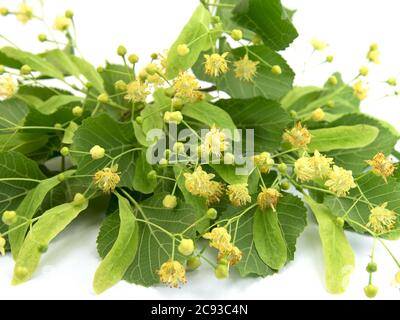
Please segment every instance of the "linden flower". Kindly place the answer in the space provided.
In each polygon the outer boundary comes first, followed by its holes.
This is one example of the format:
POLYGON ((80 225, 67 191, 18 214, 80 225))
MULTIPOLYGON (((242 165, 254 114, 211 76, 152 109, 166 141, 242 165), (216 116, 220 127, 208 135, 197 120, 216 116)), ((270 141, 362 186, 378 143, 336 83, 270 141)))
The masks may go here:
POLYGON ((261 154, 254 156, 254 162, 257 167, 260 171, 262 173, 269 173, 269 172, 274 165, 275 163, 274 159, 271 157, 270 153, 266 152, 261 153, 261 154))
POLYGON ((317 109, 313 111, 312 115, 312 119, 317 122, 323 121, 324 120, 326 115, 322 108, 317 108, 317 109))
POLYGON ((364 86, 363 82, 361 80, 357 82, 353 85, 353 87, 354 95, 361 101, 367 98, 368 92, 368 88, 364 86))
POLYGON ((190 74, 185 72, 181 72, 175 80, 173 86, 175 90, 175 97, 180 98, 185 101, 189 101, 190 102, 194 100, 198 100, 202 96, 201 92, 198 91, 200 87, 198 80, 194 76, 190 74))
POLYGON ((257 198, 257 202, 261 209, 264 210, 271 208, 274 212, 275 211, 277 203, 278 203, 280 197, 282 197, 282 194, 275 189, 273 188, 268 188, 262 187, 262 191, 259 194, 257 198))
POLYGON ((379 234, 389 231, 393 229, 396 223, 397 219, 397 213, 391 210, 386 209, 387 203, 385 203, 380 206, 371 209, 371 213, 369 217, 369 221, 366 226, 370 228, 375 232, 379 234))
POLYGON ((146 84, 138 80, 137 80, 130 82, 127 86, 127 95, 123 98, 129 101, 138 102, 144 102, 150 93, 146 84))
POLYGON ((310 162, 313 168, 315 177, 324 178, 328 177, 332 169, 331 170, 331 166, 333 163, 333 158, 327 158, 326 156, 322 155, 316 150, 314 153, 314 156, 310 158, 310 162))
POLYGON ((244 57, 234 63, 235 67, 235 77, 241 80, 246 80, 244 81, 252 82, 255 75, 256 75, 257 71, 257 66, 259 63, 259 61, 253 61, 249 59, 247 53, 244 57))
POLYGON ((335 165, 334 165, 332 170, 329 174, 329 179, 325 182, 325 186, 326 186, 339 197, 346 196, 351 188, 355 188, 356 186, 352 175, 352 171, 344 169, 335 165))
POLYGON ((310 42, 315 51, 321 51, 325 50, 328 46, 329 45, 325 42, 317 38, 313 38, 310 42))
POLYGON ((3 257, 5 255, 5 251, 6 241, 1 235, 0 238, 0 253, 3 257))
POLYGON ((372 167, 372 171, 377 175, 383 177, 386 182, 387 180, 386 178, 392 175, 395 169, 394 164, 390 160, 386 158, 384 154, 380 152, 374 156, 372 160, 365 161, 372 167))
POLYGON ((10 98, 15 95, 15 94, 17 91, 17 86, 13 79, 10 75, 6 75, 8 76, 0 76, 0 99, 6 99, 10 98))
POLYGON ((57 16, 54 22, 53 28, 58 31, 62 31, 62 32, 67 30, 71 25, 71 20, 68 18, 64 16, 59 16, 58 18, 57 16))
POLYGON ((184 267, 180 262, 172 260, 169 260, 161 265, 160 269, 158 272, 158 274, 160 278, 160 282, 161 282, 169 286, 174 288, 178 288, 181 284, 185 284, 187 281, 185 273, 185 269, 184 267))
POLYGON ((214 248, 218 249, 220 252, 224 252, 229 251, 230 248, 231 250, 231 237, 226 228, 222 227, 217 227, 213 229, 211 230, 213 231, 204 234, 203 237, 205 239, 210 240, 210 241, 209 245, 214 248))
POLYGON ((219 202, 224 192, 224 185, 221 183, 214 181, 210 181, 209 186, 209 194, 207 197, 207 204, 210 205, 214 204, 219 202))
POLYGON ((162 87, 165 82, 165 80, 157 73, 153 75, 148 75, 147 77, 147 81, 153 85, 156 88, 162 87))
POLYGON ((226 136, 224 132, 214 126, 212 126, 209 132, 208 131, 204 138, 203 149, 207 155, 208 154, 211 153, 217 156, 220 156, 222 152, 226 150, 228 146, 228 142, 226 140, 226 136))
POLYGON ((201 166, 198 166, 193 173, 184 173, 185 181, 185 186, 188 191, 193 195, 208 198, 212 193, 211 191, 215 192, 215 190, 210 190, 211 180, 216 176, 213 174, 209 174, 202 170, 201 166))
POLYGON ((221 55, 216 53, 209 55, 208 54, 204 55, 205 59, 206 59, 205 64, 205 73, 211 76, 216 77, 217 77, 228 72, 228 65, 226 59, 225 59, 229 53, 227 52, 221 55))
POLYGON ((368 52, 367 57, 369 61, 376 64, 380 64, 380 52, 378 48, 374 49, 373 49, 368 52))
POLYGON ((94 180, 98 187, 102 189, 104 193, 108 194, 114 191, 116 187, 120 181, 120 178, 117 172, 117 166, 115 166, 111 168, 105 168, 99 171, 97 171, 94 177, 94 180))
POLYGON ((241 250, 237 247, 231 244, 230 244, 227 249, 223 251, 219 251, 217 259, 219 261, 223 259, 227 259, 229 261, 229 265, 232 266, 236 265, 237 264, 241 261, 243 255, 241 250))
POLYGON ((231 202, 235 207, 239 207, 244 205, 247 203, 251 202, 251 197, 248 190, 247 186, 249 185, 245 184, 235 184, 233 185, 229 185, 227 188, 227 194, 231 202))
POLYGON ((286 141, 290 143, 293 147, 306 149, 307 145, 311 142, 311 135, 307 128, 302 126, 301 122, 297 122, 295 126, 290 130, 286 130, 286 131, 283 136, 284 141, 286 141))
POLYGON ((16 17, 21 23, 25 24, 33 18, 33 11, 32 7, 31 7, 24 2, 18 6, 17 14, 16 12, 16 17))
POLYGON ((303 182, 309 181, 313 179, 314 179, 315 175, 314 165, 313 164, 310 157, 302 157, 298 159, 297 159, 294 164, 294 171, 296 175, 297 179, 303 182))

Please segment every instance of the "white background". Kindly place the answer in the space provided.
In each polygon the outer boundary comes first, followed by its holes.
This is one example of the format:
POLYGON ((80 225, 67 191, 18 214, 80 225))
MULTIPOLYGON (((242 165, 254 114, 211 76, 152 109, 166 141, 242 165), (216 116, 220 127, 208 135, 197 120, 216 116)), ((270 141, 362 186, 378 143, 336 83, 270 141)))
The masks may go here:
MULTIPOLYGON (((99 261, 95 247, 95 241, 102 216, 90 214, 80 218, 53 242, 40 267, 31 281, 19 287, 13 287, 9 284, 12 276, 13 263, 11 257, 0 258, 0 299, 60 298, 87 299, 271 299, 287 298, 320 299, 355 299, 364 298, 363 289, 367 282, 367 274, 364 270, 371 248, 371 239, 349 233, 349 239, 356 253, 357 265, 348 290, 343 296, 332 296, 324 290, 324 275, 323 258, 317 228, 311 219, 307 228, 298 241, 296 259, 278 275, 264 279, 241 279, 233 274, 228 281, 219 281, 214 278, 211 270, 205 265, 198 271, 188 274, 189 284, 178 290, 159 287, 145 288, 122 282, 99 297, 92 294, 91 281, 99 261)), ((400 46, 398 41, 400 2, 396 0, 301 0, 286 0, 284 4, 297 10, 294 21, 301 37, 283 54, 299 75, 295 82, 300 85, 321 85, 332 72, 340 70, 348 81, 355 76, 359 67, 365 63, 365 55, 370 42, 379 42, 382 52, 382 65, 373 68, 369 81, 372 88, 370 98, 363 103, 362 110, 384 119, 400 129, 399 98, 381 98, 391 91, 384 83, 387 78, 399 75, 400 69, 400 46), (324 58, 324 54, 317 54, 309 61, 306 73, 301 75, 304 62, 312 52, 308 42, 315 35, 331 43, 328 52, 336 56, 333 65, 318 65, 324 58)), ((115 52, 116 46, 123 44, 132 52, 139 54, 144 64, 151 52, 167 49, 174 40, 198 3, 198 0, 50 0, 45 0, 49 21, 69 8, 75 10, 79 45, 86 59, 98 65, 106 60, 118 62, 115 52)), ((13 17, 0 18, 0 33, 6 35, 24 49, 38 51, 43 50, 44 46, 36 40, 38 34, 45 30, 37 21, 22 27, 13 17)), ((379 268, 374 281, 380 289, 379 298, 400 299, 400 292, 390 284, 398 269, 382 248, 378 246, 377 257, 379 268)), ((16 7, 17 0, 0 0, 0 6, 16 7)), ((400 257, 399 242, 389 244, 400 257)))

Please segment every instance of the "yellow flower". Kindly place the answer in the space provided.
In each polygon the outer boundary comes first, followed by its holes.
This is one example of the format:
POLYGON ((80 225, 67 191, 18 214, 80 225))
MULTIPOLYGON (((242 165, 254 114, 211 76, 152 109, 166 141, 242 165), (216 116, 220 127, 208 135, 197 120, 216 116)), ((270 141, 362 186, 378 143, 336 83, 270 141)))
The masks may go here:
POLYGON ((237 264, 241 261, 243 255, 241 250, 237 247, 231 244, 230 244, 227 249, 223 250, 224 251, 219 251, 217 260, 219 261, 222 259, 227 259, 229 262, 230 266, 233 266, 237 264))
POLYGON ((151 85, 152 83, 153 87, 158 88, 162 86, 165 82, 164 78, 157 73, 153 75, 149 75, 147 76, 147 80, 151 85))
POLYGON ((172 195, 166 195, 163 200, 163 206, 168 209, 174 209, 177 205, 177 200, 176 196, 172 195))
POLYGON ((205 59, 206 59, 205 64, 205 73, 211 76, 216 77, 217 77, 228 72, 228 64, 225 58, 226 58, 229 53, 226 52, 221 55, 216 53, 209 55, 208 54, 204 55, 205 59))
POLYGON ((210 205, 214 204, 219 202, 224 192, 224 185, 221 183, 214 181, 210 181, 209 186, 209 190, 207 198, 207 204, 210 205))
POLYGON ((255 75, 256 75, 257 71, 257 66, 259 63, 259 61, 253 61, 249 59, 247 53, 244 57, 234 63, 235 67, 235 77, 241 80, 246 80, 244 81, 252 82, 255 75))
POLYGON ((0 253, 3 257, 5 255, 5 251, 6 241, 0 234, 0 253))
POLYGON ((10 98, 15 95, 15 94, 17 91, 17 86, 13 79, 10 75, 5 75, 7 76, 0 76, 0 99, 6 99, 10 98))
POLYGON ((268 188, 262 187, 262 191, 259 194, 257 198, 257 202, 261 209, 264 210, 271 208, 275 211, 277 203, 278 203, 280 197, 282 197, 282 194, 275 189, 273 188, 268 188))
POLYGON ((294 171, 298 180, 305 182, 309 181, 315 178, 315 173, 314 166, 311 161, 311 157, 302 157, 298 159, 297 159, 294 164, 294 171))
POLYGON ((25 24, 33 18, 33 11, 32 7, 31 7, 24 2, 18 6, 17 14, 16 12, 16 17, 21 23, 25 24))
POLYGON ((105 168, 99 171, 97 171, 94 177, 94 180, 98 187, 102 189, 104 193, 109 193, 113 192, 120 181, 120 178, 117 172, 118 168, 115 166, 111 168, 105 168))
POLYGON ((377 45, 371 45, 370 49, 367 55, 368 60, 373 63, 378 64, 380 64, 380 54, 381 54, 377 45))
POLYGON ((137 80, 130 82, 127 86, 127 94, 124 98, 129 101, 138 102, 144 102, 150 93, 146 84, 145 83, 138 80, 137 80))
POLYGON ((290 130, 286 130, 286 131, 283 136, 284 141, 286 141, 290 143, 293 147, 305 149, 311 141, 311 135, 307 128, 302 126, 301 122, 297 122, 295 126, 290 130))
POLYGON ((251 197, 249 194, 248 187, 247 189, 247 184, 236 184, 232 185, 228 185, 227 188, 227 194, 232 204, 236 207, 242 206, 246 204, 251 202, 251 197))
POLYGON ((346 196, 351 188, 355 188, 356 186, 352 175, 352 171, 344 169, 335 165, 332 170, 329 174, 329 179, 325 182, 325 186, 329 187, 329 190, 337 194, 338 197, 346 196))
POLYGON ((96 145, 90 149, 90 154, 93 160, 97 160, 103 158, 105 155, 105 149, 99 146, 100 145, 96 145))
POLYGON ((315 177, 324 178, 328 177, 332 171, 331 166, 333 163, 333 158, 327 158, 326 156, 322 155, 316 150, 314 153, 314 156, 310 158, 310 162, 312 167, 313 167, 315 177))
POLYGON ((181 72, 175 80, 173 86, 175 90, 175 97, 179 98, 186 102, 191 102, 201 99, 202 94, 199 90, 200 86, 198 80, 194 76, 190 74, 185 72, 181 72))
POLYGON ((209 187, 212 185, 211 180, 216 176, 213 174, 209 174, 202 170, 201 166, 198 166, 193 173, 184 173, 185 181, 185 186, 188 191, 195 196, 199 196, 207 198, 211 196, 215 191, 215 186, 212 188, 209 187))
POLYGON ((58 18, 57 16, 54 22, 53 28, 58 31, 66 31, 71 25, 71 20, 68 18, 64 16, 59 16, 58 18))
POLYGON ((310 42, 314 50, 321 51, 325 50, 328 46, 328 44, 322 40, 314 37, 310 42))
POLYGON ((326 115, 322 108, 317 108, 317 109, 313 111, 312 115, 312 119, 317 122, 323 121, 324 120, 326 115))
POLYGON ((204 136, 203 151, 207 154, 211 153, 217 156, 220 156, 222 152, 226 150, 228 146, 228 142, 226 140, 226 136, 224 132, 214 126, 213 125, 208 133, 204 136))
POLYGON ((372 160, 365 161, 372 167, 372 171, 377 175, 382 176, 385 181, 387 181, 387 179, 386 178, 392 175, 395 169, 393 162, 386 158, 384 154, 380 152, 374 156, 372 160))
POLYGON ((187 281, 186 276, 186 272, 184 267, 180 262, 172 260, 169 260, 161 265, 160 269, 158 272, 158 274, 160 278, 160 282, 161 282, 169 286, 174 288, 178 288, 181 284, 185 284, 187 281))
POLYGON ((392 282, 392 285, 398 288, 400 287, 400 271, 398 272, 397 272, 392 282))
POLYGON ((182 122, 183 118, 182 112, 178 111, 173 112, 167 111, 164 113, 164 118, 163 118, 165 123, 174 123, 179 124, 182 122))
POLYGON ((229 249, 231 248, 231 237, 226 228, 222 227, 217 227, 213 229, 211 230, 213 231, 204 234, 203 237, 205 239, 210 240, 210 246, 217 249, 221 252, 225 252, 229 249))
POLYGON ((268 173, 274 165, 275 163, 274 159, 271 157, 270 153, 266 152, 261 153, 261 154, 254 156, 254 162, 257 167, 260 171, 262 173, 268 173))
POLYGON ((391 210, 386 209, 387 203, 385 203, 380 206, 371 209, 371 213, 369 217, 369 221, 366 226, 370 228, 375 232, 379 234, 385 232, 392 230, 395 226, 397 219, 397 213, 391 210))
POLYGON ((367 99, 368 92, 368 88, 364 86, 363 82, 361 80, 357 82, 353 85, 354 96, 355 95, 360 101, 365 99, 366 97, 367 99))

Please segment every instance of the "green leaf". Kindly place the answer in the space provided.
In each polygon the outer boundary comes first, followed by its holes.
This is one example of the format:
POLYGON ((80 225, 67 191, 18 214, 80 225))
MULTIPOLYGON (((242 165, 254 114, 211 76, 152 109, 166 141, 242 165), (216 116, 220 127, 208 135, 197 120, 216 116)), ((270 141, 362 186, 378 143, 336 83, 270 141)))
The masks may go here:
POLYGON ((278 219, 277 213, 272 211, 272 209, 264 211, 257 209, 255 213, 253 227, 253 233, 255 246, 260 257, 268 266, 275 270, 279 270, 286 264, 287 258, 287 247, 278 219))
POLYGON ((98 92, 104 92, 104 85, 102 77, 100 75, 92 65, 83 59, 75 56, 72 56, 71 54, 70 58, 79 70, 82 75, 89 81, 98 92))
MULTIPOLYGON (((255 275, 264 277, 277 272, 266 265, 261 259, 256 249, 253 232, 254 218, 257 208, 254 208, 241 217, 238 226, 235 243, 243 253, 243 257, 237 267, 242 277, 250 275, 255 275)), ((279 222, 287 245, 287 263, 294 259, 297 239, 303 231, 307 222, 307 212, 302 201, 298 197, 285 193, 279 202, 276 208, 279 222)), ((221 219, 231 218, 243 212, 243 208, 237 208, 229 207, 227 211, 223 213, 221 219)))
POLYGON ((81 74, 79 69, 75 63, 72 60, 70 55, 64 51, 57 49, 53 49, 55 50, 51 50, 44 53, 43 56, 48 62, 52 64, 66 76, 68 75, 72 75, 78 78, 79 78, 81 74))
MULTIPOLYGON (((389 178, 387 184, 382 178, 370 173, 369 174, 359 179, 357 183, 365 196, 374 207, 387 203, 387 209, 392 210, 396 212, 400 212, 400 183, 394 178, 389 178)), ((360 224, 365 227, 369 220, 369 216, 371 212, 368 204, 363 198, 354 205, 355 202, 361 195, 360 191, 356 188, 351 190, 349 195, 352 199, 327 196, 325 199, 325 203, 335 215, 342 216, 349 210, 348 217, 348 223, 354 230, 360 233, 364 233, 367 231, 358 225, 356 224, 360 224), (357 223, 352 223, 350 219, 356 222, 357 223)), ((400 232, 398 229, 400 226, 400 215, 398 215, 397 223, 394 229, 397 230, 385 235, 385 238, 392 239, 400 239, 400 232)))
MULTIPOLYGON (((137 254, 135 259, 125 275, 124 279, 131 283, 139 284, 147 287, 159 283, 159 279, 157 272, 163 263, 167 261, 171 258, 172 246, 172 240, 168 235, 151 225, 139 223, 139 237, 140 241, 137 254)), ((158 225, 171 233, 178 233, 182 232, 194 222, 196 218, 193 208, 180 202, 174 210, 167 209, 162 206, 162 200, 166 194, 158 194, 141 203, 142 208, 148 220, 158 225)), ((176 252, 174 259, 183 263, 187 258, 176 252)), ((185 235, 185 238, 194 238, 195 232, 192 227, 185 235)), ((138 212, 138 217, 145 218, 138 212)))
POLYGON ((242 0, 233 11, 233 20, 237 22, 240 25, 252 31, 261 36, 265 44, 275 50, 282 50, 288 47, 298 35, 296 30, 291 21, 290 17, 282 5, 280 0, 242 0))
POLYGON ((244 174, 239 175, 236 170, 238 169, 238 167, 233 165, 221 164, 210 164, 210 167, 215 170, 222 179, 229 184, 246 184, 248 180, 248 175, 242 175, 244 174))
POLYGON ((23 102, 17 99, 8 99, 0 102, 0 129, 4 129, 17 126, 20 126, 24 124, 25 118, 29 112, 28 106, 23 102))
POLYGON ((379 129, 373 126, 359 124, 361 125, 345 126, 340 126, 329 128, 310 130, 313 139, 307 148, 311 151, 317 150, 321 152, 325 152, 335 150, 343 150, 359 148, 363 148, 375 141, 379 133, 379 129))
POLYGON ((171 105, 170 98, 166 97, 163 90, 157 90, 154 94, 155 103, 146 105, 146 106, 141 113, 143 120, 142 128, 144 133, 147 134, 150 130, 157 129, 163 129, 164 124, 163 119, 161 115, 162 110, 164 110, 171 105))
POLYGON ((38 56, 31 53, 20 50, 13 47, 2 47, 1 52, 15 60, 17 60, 23 64, 28 65, 32 68, 33 71, 37 71, 46 76, 58 79, 63 79, 64 77, 62 73, 55 68, 52 64, 48 62, 44 59, 38 56))
POLYGON ((82 98, 80 97, 65 95, 58 95, 52 97, 46 101, 41 104, 37 109, 42 113, 47 115, 51 114, 55 112, 61 107, 72 104, 78 104, 82 102, 82 98))
POLYGON ((23 283, 30 279, 38 267, 43 250, 41 248, 48 246, 50 242, 72 222, 79 214, 81 212, 86 209, 88 205, 88 201, 84 201, 84 203, 79 205, 72 203, 66 203, 53 208, 45 212, 34 226, 30 230, 22 246, 16 261, 16 263, 14 271, 13 284, 16 285, 23 283), (24 275, 19 271, 24 269, 24 275))
POLYGON ((211 46, 210 33, 209 26, 211 22, 211 14, 201 3, 197 8, 177 39, 170 49, 168 55, 166 66, 166 75, 168 79, 172 79, 178 75, 180 71, 184 71, 191 68, 195 63, 202 52, 208 50, 211 46), (186 56, 180 56, 177 51, 178 45, 186 44, 189 47, 190 51, 186 56))
POLYGON ((103 259, 105 258, 112 248, 119 234, 120 224, 120 219, 119 212, 118 210, 106 216, 106 217, 102 223, 97 239, 97 249, 99 256, 103 259))
POLYGON ((221 129, 233 130, 237 128, 236 127, 231 118, 229 114, 220 108, 211 104, 206 101, 202 101, 187 105, 181 110, 183 115, 196 120, 210 127, 214 125, 221 129))
POLYGON ((117 122, 104 113, 98 117, 86 119, 75 133, 74 137, 74 141, 71 147, 71 154, 73 161, 78 165, 77 175, 92 175, 97 171, 111 165, 111 160, 107 157, 97 160, 93 160, 89 154, 83 154, 89 152, 93 146, 98 145, 105 149, 106 154, 112 157, 116 157, 125 152, 127 153, 116 160, 114 164, 118 164, 118 169, 121 179, 119 186, 132 187, 133 181, 135 156, 134 151, 128 152, 137 146, 131 124, 127 123, 121 123, 117 122))
POLYGON ((271 152, 279 148, 284 130, 291 121, 292 121, 285 111, 280 106, 277 102, 272 101, 261 98, 253 98, 255 99, 243 100, 222 100, 218 101, 217 105, 226 111, 232 118, 238 129, 254 129, 254 142, 255 152, 262 152, 267 151, 271 152))
POLYGON ((291 90, 294 77, 294 73, 283 58, 280 55, 269 48, 263 45, 259 46, 240 47, 231 51, 228 57, 230 61, 234 62, 239 60, 247 54, 250 60, 260 62, 257 66, 257 72, 254 78, 251 82, 236 78, 235 73, 235 68, 232 62, 228 72, 220 77, 217 82, 215 78, 204 75, 204 64, 200 58, 193 70, 199 79, 212 83, 217 83, 217 89, 224 91, 229 94, 231 98, 240 99, 246 99, 258 97, 279 101, 283 97, 291 90), (272 74, 271 70, 273 65, 279 65, 283 73, 279 76, 272 74))
MULTIPOLYGON (((10 232, 9 239, 13 256, 15 260, 17 258, 25 238, 26 233, 29 228, 29 226, 26 222, 34 217, 46 196, 49 192, 62 182, 59 175, 48 179, 43 180, 33 189, 28 192, 16 210, 18 217, 18 221, 12 227, 17 229, 11 233, 10 232)), ((76 171, 71 170, 65 172, 62 174, 64 178, 68 178, 76 171)))
POLYGON ((133 188, 141 193, 148 194, 152 193, 157 185, 157 179, 148 179, 148 173, 153 170, 152 166, 147 162, 146 157, 146 153, 147 152, 143 151, 139 153, 135 163, 135 172, 133 182, 133 188))
POLYGON ((281 104, 284 109, 296 111, 300 111, 307 105, 317 99, 321 96, 322 89, 318 87, 310 86, 306 87, 295 87, 290 91, 287 94, 281 101, 281 104))
POLYGON ((25 133, 14 133, 10 134, 0 134, 0 141, 1 151, 14 151, 19 152, 23 154, 29 154, 39 149, 47 144, 48 140, 48 136, 43 134, 25 133))
POLYGON ((62 143, 65 144, 71 144, 73 143, 73 139, 76 131, 79 127, 75 122, 71 121, 69 125, 65 130, 64 136, 62 140, 62 143))
POLYGON ((319 229, 325 261, 326 283, 327 290, 331 293, 338 294, 345 292, 349 282, 350 278, 355 266, 355 259, 353 251, 348 241, 342 228, 336 225, 335 217, 326 205, 319 204, 306 195, 305 200, 313 212, 319 224, 319 229))
POLYGON ((352 170, 355 175, 362 173, 367 166, 366 160, 372 159, 373 156, 379 152, 382 152, 386 154, 391 154, 392 151, 398 140, 397 136, 393 134, 391 130, 385 127, 377 120, 366 115, 358 114, 353 114, 344 116, 335 121, 330 124, 331 127, 344 126, 350 126, 359 124, 372 126, 379 129, 379 134, 373 142, 367 146, 362 148, 342 149, 328 152, 329 156, 334 157, 336 164, 350 170, 352 170))
POLYGON ((117 283, 122 279, 126 271, 134 259, 137 251, 139 238, 138 237, 138 228, 135 216, 128 200, 117 194, 119 205, 119 210, 120 224, 118 236, 113 246, 101 263, 95 274, 94 281, 94 290, 98 295, 117 283))

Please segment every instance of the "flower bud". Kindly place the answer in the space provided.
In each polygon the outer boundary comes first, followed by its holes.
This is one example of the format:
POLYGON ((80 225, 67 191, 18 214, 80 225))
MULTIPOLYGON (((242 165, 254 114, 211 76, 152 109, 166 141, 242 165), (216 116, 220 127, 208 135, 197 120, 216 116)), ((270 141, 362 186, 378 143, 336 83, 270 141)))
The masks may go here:
POLYGON ((169 163, 167 159, 163 158, 164 159, 160 159, 159 164, 160 166, 164 167, 168 165, 169 163))
POLYGON ((183 57, 184 56, 188 55, 190 52, 190 48, 185 44, 181 44, 177 46, 177 51, 178 55, 183 57))
POLYGON ((48 245, 46 244, 42 244, 38 246, 38 251, 43 254, 47 252, 48 250, 48 245))
POLYGON ((178 248, 178 250, 182 255, 187 256, 191 255, 193 253, 194 249, 194 244, 193 240, 189 239, 183 239, 179 245, 178 248))
POLYGON ((77 117, 81 117, 83 113, 83 108, 79 106, 75 106, 72 110, 72 112, 73 116, 77 117))
POLYGON ((5 250, 6 242, 5 238, 2 237, 0 233, 0 255, 4 256, 5 254, 5 250))
POLYGON ((215 220, 217 217, 218 213, 216 209, 212 208, 208 209, 207 213, 207 217, 211 220, 215 220))
POLYGON ((123 92, 127 91, 127 84, 122 80, 117 80, 119 81, 115 82, 114 86, 115 90, 119 92, 123 92))
POLYGON ((87 82, 85 85, 87 89, 89 89, 93 88, 93 84, 91 82, 87 82))
POLYGON ((109 96, 107 94, 103 93, 104 94, 100 94, 97 98, 97 101, 100 103, 107 104, 109 101, 109 96))
POLYGON ((43 42, 47 41, 47 35, 45 34, 39 34, 38 36, 38 40, 41 42, 43 42))
POLYGON ((397 84, 397 79, 395 78, 390 78, 387 80, 387 84, 391 86, 396 86, 397 84))
POLYGON ((211 19, 212 23, 213 24, 217 24, 221 22, 221 20, 219 16, 212 16, 212 21, 211 19))
POLYGON ((143 124, 143 117, 142 116, 138 116, 138 118, 137 116, 135 120, 136 122, 136 123, 140 125, 143 124))
POLYGON ((375 262, 372 262, 368 263, 368 264, 366 268, 366 270, 368 273, 372 273, 377 272, 377 270, 378 268, 376 263, 375 262))
POLYGON ((149 63, 146 67, 145 69, 146 71, 149 75, 153 75, 157 73, 158 69, 156 64, 152 63, 149 63))
POLYGON ((362 76, 367 76, 369 73, 369 68, 366 66, 362 66, 359 70, 359 74, 362 76))
POLYGON ((74 206, 79 206, 83 204, 86 200, 86 199, 84 195, 80 193, 76 193, 74 197, 73 202, 74 206))
POLYGON ((24 279, 28 276, 29 272, 27 268, 21 266, 17 266, 15 269, 14 274, 15 272, 15 276, 19 279, 23 280, 24 279))
POLYGON ((185 150, 185 147, 183 143, 181 142, 176 142, 173 146, 173 152, 175 152, 177 154, 183 154, 185 150))
POLYGON ((243 34, 242 30, 237 29, 233 29, 235 30, 232 30, 231 34, 231 38, 236 41, 238 41, 242 40, 243 36, 243 34))
POLYGON ((168 209, 174 209, 177 205, 177 200, 176 196, 172 195, 166 195, 163 200, 163 206, 168 209))
POLYGON ((224 279, 228 277, 229 275, 229 266, 227 265, 218 264, 214 271, 215 275, 217 279, 224 279))
POLYGON ((287 173, 287 165, 285 163, 281 163, 277 165, 277 168, 280 173, 285 174, 287 173))
POLYGON ((365 294, 368 298, 372 298, 376 297, 376 296, 378 293, 378 288, 371 284, 369 285, 364 288, 364 292, 365 294))
POLYGON ((296 111, 292 110, 291 112, 290 110, 290 117, 294 119, 296 119, 298 115, 296 111))
POLYGON ((139 76, 139 78, 142 82, 146 81, 147 77, 148 79, 148 74, 145 69, 142 69, 139 73, 138 78, 139 76))
POLYGON ((195 270, 200 267, 201 263, 201 261, 199 257, 190 257, 187 261, 187 269, 191 271, 195 270))
POLYGON ((21 75, 29 75, 32 71, 31 67, 27 65, 23 65, 20 70, 21 75))
POLYGON ((1 8, 0 9, 0 13, 2 16, 6 16, 10 13, 9 12, 8 8, 3 7, 1 8))
POLYGON ((65 17, 71 19, 74 17, 74 12, 71 10, 67 10, 65 13, 65 17))
POLYGON ((290 189, 290 185, 289 181, 285 180, 281 182, 280 187, 282 190, 288 190, 290 189))
POLYGON ((272 67, 271 70, 271 71, 273 75, 277 75, 277 76, 282 74, 282 70, 280 66, 278 65, 276 65, 272 67))
POLYGON ((139 61, 139 57, 135 54, 130 54, 128 58, 128 61, 132 64, 134 65, 135 64, 139 61))
POLYGON ((327 102, 327 106, 330 108, 334 108, 335 106, 335 101, 334 100, 330 100, 327 102))
POLYGON ((95 145, 90 149, 90 153, 93 160, 95 160, 102 159, 105 155, 105 149, 99 146, 100 145, 95 145))
POLYGON ((62 173, 57 176, 58 177, 58 181, 62 182, 65 181, 65 177, 64 173, 62 173))
POLYGON ((157 172, 155 170, 151 170, 147 175, 147 178, 150 180, 156 180, 157 178, 157 172))
POLYGON ((152 53, 150 56, 152 60, 154 60, 158 59, 158 53, 152 53))
POLYGON ((60 154, 65 157, 69 155, 70 152, 68 147, 63 147, 62 149, 61 147, 60 154))
POLYGON ((326 58, 326 62, 331 63, 333 62, 334 58, 332 55, 328 55, 326 58))
POLYGON ((172 101, 172 106, 174 110, 181 110, 183 108, 184 104, 183 100, 180 98, 175 97, 172 101))
POLYGON ((122 57, 123 57, 127 54, 127 50, 124 46, 120 45, 117 50, 117 54, 122 57))
POLYGON ((9 226, 17 222, 18 219, 16 211, 5 211, 2 216, 2 221, 5 225, 9 226))
POLYGON ((176 91, 174 87, 168 87, 170 88, 166 88, 164 91, 164 94, 168 97, 173 98, 176 92, 176 91))
POLYGON ((56 123, 55 125, 54 123, 54 128, 58 129, 62 129, 62 124, 58 123, 56 123))
POLYGON ((323 121, 325 118, 325 113, 322 108, 317 108, 317 109, 313 111, 312 116, 312 120, 313 120, 317 122, 323 121))
POLYGON ((100 74, 105 72, 105 71, 104 67, 100 66, 98 67, 97 67, 96 71, 100 74))
POLYGON ((333 86, 337 85, 338 81, 336 77, 334 76, 332 76, 328 78, 328 83, 333 86))
POLYGON ((336 225, 341 228, 343 228, 345 223, 345 220, 341 217, 337 217, 336 220, 336 225))
POLYGON ((164 113, 164 122, 167 123, 174 123, 179 124, 182 122, 183 118, 183 116, 181 112, 180 111, 176 111, 172 112, 168 111, 164 113))

